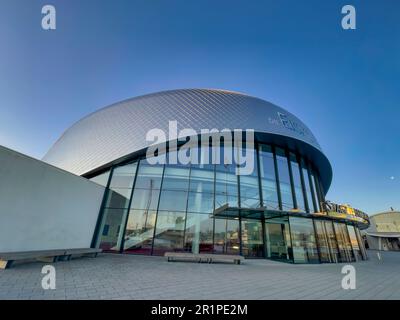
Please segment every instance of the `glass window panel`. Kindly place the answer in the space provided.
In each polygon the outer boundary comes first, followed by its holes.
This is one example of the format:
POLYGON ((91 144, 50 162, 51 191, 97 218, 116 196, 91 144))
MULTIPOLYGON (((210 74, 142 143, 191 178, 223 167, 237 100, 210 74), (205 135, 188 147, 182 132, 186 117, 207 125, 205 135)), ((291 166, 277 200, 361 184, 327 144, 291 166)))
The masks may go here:
POLYGON ((156 228, 153 249, 153 255, 162 255, 166 252, 173 251, 183 251, 183 247, 185 222, 185 212, 159 211, 156 224, 156 228))
POLYGON ((334 227, 340 255, 341 259, 341 262, 351 262, 355 260, 350 241, 346 225, 342 223, 338 223, 334 222, 334 227))
POLYGON ((186 191, 188 190, 189 182, 189 169, 188 167, 178 166, 166 166, 165 168, 162 189, 169 190, 177 190, 186 191))
POLYGON ((109 178, 110 172, 110 170, 107 171, 101 174, 96 176, 89 179, 90 180, 105 187, 107 186, 109 178))
POLYGON ((214 196, 212 193, 208 193, 190 192, 189 194, 188 203, 188 207, 187 211, 189 212, 206 213, 212 213, 214 209, 214 196))
POLYGON ((357 236, 354 227, 350 225, 347 225, 348 232, 350 240, 351 245, 353 250, 354 255, 357 261, 363 260, 361 250, 359 246, 357 236))
POLYGON ((285 155, 285 151, 280 148, 276 148, 276 153, 278 172, 280 187, 282 203, 282 210, 291 210, 294 208, 291 187, 289 171, 288 166, 288 160, 285 155))
POLYGON ((131 163, 126 165, 115 167, 113 170, 112 176, 110 184, 110 188, 114 189, 121 188, 132 188, 136 172, 137 164, 138 163, 131 163))
POLYGON ((190 176, 190 191, 196 192, 200 192, 213 193, 214 191, 214 171, 212 171, 200 168, 196 166, 192 166, 190 176))
POLYGON ((295 264, 296 263, 318 263, 319 261, 317 247, 312 219, 294 217, 290 217, 290 226, 292 238, 293 254, 295 264))
POLYGON ((300 173, 300 167, 296 158, 296 154, 290 153, 290 157, 291 161, 290 160, 291 165, 295 194, 296 195, 297 207, 300 210, 304 212, 306 211, 303 193, 301 178, 300 173))
MULTIPOLYGON (((311 191, 310 185, 310 181, 309 174, 305 161, 303 159, 301 160, 302 166, 303 175, 305 186, 306 194, 308 205, 310 211, 308 212, 316 212, 319 211, 315 208, 313 200, 313 195, 311 191)), ((318 201, 318 199, 315 199, 315 201, 318 201)))
POLYGON ((150 255, 151 254, 154 231, 156 216, 156 211, 148 210, 130 210, 126 230, 124 241, 124 252, 129 253, 146 254, 150 255))
POLYGON ((159 210, 174 211, 181 211, 185 212, 186 210, 188 192, 184 191, 178 191, 162 190, 160 197, 159 210))
POLYGON ((247 175, 239 175, 240 191, 240 206, 243 208, 259 208, 260 206, 259 184, 257 163, 256 158, 256 153, 254 149, 252 150, 246 149, 246 153, 248 154, 252 152, 254 161, 253 170, 251 174, 247 175))
POLYGON ((313 187, 314 193, 314 198, 316 202, 317 206, 318 207, 314 209, 317 211, 319 210, 322 211, 320 204, 321 199, 318 196, 316 181, 316 176, 311 172, 310 171, 311 182, 313 187))
POLYGON ((266 219, 265 224, 266 239, 267 251, 267 257, 271 259, 278 260, 293 262, 293 252, 291 246, 288 218, 286 217, 281 217, 279 218, 266 219))
POLYGON ((214 252, 222 254, 240 254, 239 231, 239 220, 215 219, 214 242, 214 252))
POLYGON ((328 237, 329 247, 331 251, 331 257, 334 263, 335 262, 336 263, 340 261, 339 251, 338 250, 338 246, 336 238, 336 235, 334 230, 332 221, 324 221, 324 225, 327 236, 328 237))
POLYGON ((275 210, 279 210, 278 196, 277 193, 276 178, 274 162, 272 151, 270 146, 266 145, 260 145, 259 149, 260 163, 260 175, 264 206, 275 210))
POLYGON ((120 249, 122 238, 123 232, 123 227, 125 223, 126 219, 127 211, 126 209, 116 209, 106 208, 104 210, 103 221, 101 229, 101 234, 100 243, 99 247, 105 251, 114 251, 118 252, 120 249))
POLYGON ((232 207, 238 207, 238 185, 237 176, 235 173, 235 167, 232 165, 217 165, 216 168, 217 172, 216 173, 216 183, 215 188, 216 198, 216 208, 223 205, 228 204, 232 207))
POLYGON ((133 194, 132 202, 131 204, 131 208, 135 209, 139 209, 156 210, 157 208, 160 190, 156 189, 155 190, 147 189, 141 189, 135 188, 133 194))
POLYGON ((131 194, 132 190, 130 189, 124 189, 116 188, 112 190, 108 190, 108 193, 105 207, 116 208, 126 208, 128 207, 131 194))
POLYGON ((241 233, 242 231, 242 251, 244 256, 251 257, 264 257, 264 249, 263 232, 262 225, 261 221, 251 220, 242 220, 241 233))
MULTIPOLYGON (((338 262, 337 249, 336 240, 329 239, 331 236, 325 226, 326 222, 321 220, 314 220, 317 239, 318 244, 320 252, 321 262, 325 262, 329 263, 334 262, 338 262)), ((329 221, 328 223, 332 224, 329 221)))
POLYGON ((140 162, 136 180, 135 188, 148 189, 160 189, 161 185, 161 181, 163 172, 163 166, 157 165, 149 165, 145 160, 141 160, 140 162))
POLYGON ((184 249, 189 252, 196 253, 213 253, 213 225, 214 219, 207 215, 202 214, 188 213, 186 219, 185 242, 184 249))
POLYGON ((363 260, 367 260, 367 255, 365 247, 363 238, 360 233, 359 229, 356 226, 355 229, 357 237, 359 244, 359 246, 361 250, 363 260))

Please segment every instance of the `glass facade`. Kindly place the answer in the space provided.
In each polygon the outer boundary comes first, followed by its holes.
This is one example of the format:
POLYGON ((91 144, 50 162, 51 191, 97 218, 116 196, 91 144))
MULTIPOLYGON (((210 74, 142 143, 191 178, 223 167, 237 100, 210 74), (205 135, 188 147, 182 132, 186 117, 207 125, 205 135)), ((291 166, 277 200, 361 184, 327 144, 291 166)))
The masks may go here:
POLYGON ((160 255, 172 251, 198 253, 239 254, 251 258, 267 258, 294 263, 309 263, 351 261, 366 259, 365 249, 360 241, 358 228, 351 225, 311 217, 309 214, 320 210, 317 206, 323 197, 319 189, 319 176, 309 162, 293 151, 271 145, 259 144, 254 149, 245 151, 252 152, 256 161, 252 172, 248 175, 237 175, 235 164, 223 164, 152 165, 145 159, 138 159, 126 164, 115 166, 106 172, 91 178, 91 180, 107 187, 97 234, 98 246, 108 252, 118 252, 149 255, 160 255))

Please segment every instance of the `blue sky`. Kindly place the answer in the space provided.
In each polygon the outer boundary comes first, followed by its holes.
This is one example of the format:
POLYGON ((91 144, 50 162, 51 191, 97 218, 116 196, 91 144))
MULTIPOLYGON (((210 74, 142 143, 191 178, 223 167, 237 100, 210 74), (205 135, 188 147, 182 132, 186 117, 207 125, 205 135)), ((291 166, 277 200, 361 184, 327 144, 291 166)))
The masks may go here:
POLYGON ((21 0, 0 0, 0 144, 40 159, 66 128, 87 114, 114 102, 138 95, 167 89, 195 87, 219 88, 244 92, 280 105, 302 119, 314 133, 333 166, 334 176, 328 199, 342 203, 348 203, 369 213, 385 210, 391 206, 400 209, 400 105, 400 2, 396 0, 330 1, 293 1, 157 0, 55 0, 51 1, 21 0), (46 4, 54 4, 57 10, 57 31, 44 31, 41 27, 41 7, 46 4), (354 4, 357 14, 357 30, 341 29, 341 7, 346 4, 354 4))

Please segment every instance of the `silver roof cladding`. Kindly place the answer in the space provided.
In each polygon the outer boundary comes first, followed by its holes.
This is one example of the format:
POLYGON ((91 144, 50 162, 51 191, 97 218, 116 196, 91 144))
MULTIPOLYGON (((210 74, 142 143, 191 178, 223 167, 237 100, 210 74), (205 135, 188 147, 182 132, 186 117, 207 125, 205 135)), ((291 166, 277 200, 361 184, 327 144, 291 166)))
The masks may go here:
POLYGON ((44 157, 44 161, 78 175, 82 175, 150 145, 145 139, 148 131, 155 128, 163 129, 167 134, 169 121, 176 120, 178 124, 178 130, 185 128, 192 128, 198 132, 202 129, 253 129, 257 132, 266 133, 290 138, 310 145, 322 160, 317 162, 325 162, 324 169, 328 170, 324 185, 329 187, 332 174, 329 162, 324 155, 315 137, 305 124, 292 114, 285 110, 273 104, 258 98, 231 91, 210 89, 181 89, 155 93, 137 97, 119 102, 90 114, 77 122, 65 131, 44 157))

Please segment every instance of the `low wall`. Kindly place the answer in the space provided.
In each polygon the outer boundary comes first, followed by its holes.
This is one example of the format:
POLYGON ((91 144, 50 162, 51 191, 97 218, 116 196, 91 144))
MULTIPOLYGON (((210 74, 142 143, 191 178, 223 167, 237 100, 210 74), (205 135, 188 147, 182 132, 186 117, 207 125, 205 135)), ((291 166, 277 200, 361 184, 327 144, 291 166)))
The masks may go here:
POLYGON ((104 191, 104 187, 83 178, 57 168, 43 162, 6 148, 0 146, 0 252, 7 252, 90 247, 104 191))

